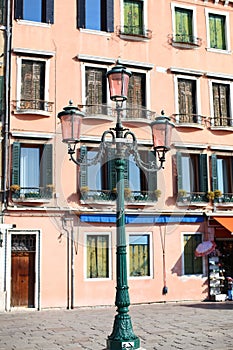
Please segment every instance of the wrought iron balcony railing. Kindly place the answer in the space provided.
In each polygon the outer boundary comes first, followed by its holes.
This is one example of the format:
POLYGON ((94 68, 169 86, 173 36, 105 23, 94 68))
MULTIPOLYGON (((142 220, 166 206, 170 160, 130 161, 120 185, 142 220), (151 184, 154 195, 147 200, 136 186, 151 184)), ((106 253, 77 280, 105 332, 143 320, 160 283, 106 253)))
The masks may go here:
MULTIPOLYGON (((88 190, 82 191, 81 189, 80 199, 88 203, 90 202, 95 203, 102 203, 110 201, 116 201, 117 195, 117 193, 113 190, 88 190)), ((129 203, 138 204, 142 203, 155 202, 159 199, 158 198, 155 191, 132 191, 128 189, 125 189, 125 201, 129 203)))
POLYGON ((205 192, 188 192, 181 194, 182 193, 178 193, 177 199, 178 203, 191 204, 197 204, 208 203, 209 201, 209 199, 207 197, 207 193, 205 192))
POLYGON ((229 204, 233 205, 233 193, 224 193, 218 198, 217 198, 213 200, 217 203, 229 204))
MULTIPOLYGON (((139 106, 127 104, 125 108, 122 108, 122 120, 132 119, 136 121, 137 120, 146 120, 150 121, 155 120, 156 116, 157 116, 156 112, 151 111, 142 106, 139 106)), ((116 118, 116 109, 111 107, 106 104, 93 104, 91 105, 79 105, 79 106, 83 112, 84 112, 86 117, 96 117, 94 116, 108 117, 116 118)))
POLYGON ((205 126, 207 121, 207 118, 204 116, 196 114, 192 114, 181 113, 177 114, 173 114, 173 120, 177 125, 182 124, 182 125, 187 124, 187 125, 194 124, 202 126, 205 126))
POLYGON ((35 99, 33 100, 28 100, 20 99, 22 100, 17 100, 13 101, 14 105, 14 107, 16 110, 17 111, 23 111, 32 110, 39 111, 52 112, 53 110, 53 102, 50 102, 42 100, 35 99))
POLYGON ((210 122, 212 127, 233 127, 233 118, 224 116, 217 116, 219 117, 215 117, 211 118, 210 122))
MULTIPOLYGON (((48 200, 52 198, 53 190, 53 186, 49 186, 49 185, 45 187, 21 187, 18 189, 11 190, 12 195, 12 199, 17 200, 27 201, 28 200, 36 200, 41 199, 48 200)), ((13 184, 12 188, 14 186, 13 184)))
POLYGON ((175 46, 179 45, 187 48, 200 47, 202 43, 202 39, 189 34, 171 34, 167 37, 169 37, 170 44, 171 44, 175 46))
POLYGON ((152 31, 149 29, 147 29, 143 26, 134 26, 125 25, 123 26, 117 26, 117 31, 118 35, 123 35, 140 37, 148 39, 151 39, 152 37, 152 31))

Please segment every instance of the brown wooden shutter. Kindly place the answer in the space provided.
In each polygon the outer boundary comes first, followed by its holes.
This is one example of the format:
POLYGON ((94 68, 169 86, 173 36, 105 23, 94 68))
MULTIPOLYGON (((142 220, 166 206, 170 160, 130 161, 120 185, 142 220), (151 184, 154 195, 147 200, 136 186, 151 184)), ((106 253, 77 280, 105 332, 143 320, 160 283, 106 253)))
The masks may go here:
MULTIPOLYGON (((101 105, 106 102, 106 77, 105 79, 106 70, 102 69, 86 68, 86 104, 91 106, 95 105, 101 105)), ((97 113, 97 107, 93 107, 92 106, 91 111, 97 113)))
POLYGON ((179 110, 179 114, 181 114, 180 118, 180 122, 193 122, 193 115, 196 114, 196 102, 195 100, 196 96, 195 81, 191 80, 183 79, 179 79, 178 82, 178 96, 179 110))

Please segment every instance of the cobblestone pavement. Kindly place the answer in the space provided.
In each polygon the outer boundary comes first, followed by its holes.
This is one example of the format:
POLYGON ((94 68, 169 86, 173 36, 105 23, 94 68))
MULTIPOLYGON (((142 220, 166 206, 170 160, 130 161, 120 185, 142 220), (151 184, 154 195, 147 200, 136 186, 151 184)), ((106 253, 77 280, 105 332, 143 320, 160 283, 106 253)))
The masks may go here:
MULTIPOLYGON (((129 307, 135 334, 141 338, 141 346, 147 350, 194 349, 233 350, 233 302, 215 303, 211 302, 195 303, 174 303, 138 305, 129 307)), ((106 346, 106 338, 111 332, 116 308, 110 307, 101 308, 77 308, 73 310, 53 309, 38 311, 14 311, 7 313, 0 313, 0 350, 69 350, 73 349, 103 350, 106 346)))

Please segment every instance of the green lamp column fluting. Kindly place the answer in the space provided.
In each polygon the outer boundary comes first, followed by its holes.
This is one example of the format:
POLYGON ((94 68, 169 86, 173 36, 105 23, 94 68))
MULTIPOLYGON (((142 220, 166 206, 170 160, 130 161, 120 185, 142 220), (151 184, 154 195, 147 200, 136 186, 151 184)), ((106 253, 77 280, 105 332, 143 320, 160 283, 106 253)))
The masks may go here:
MULTIPOLYGON (((124 145, 117 141, 116 148, 116 158, 115 162, 117 185, 116 222, 117 247, 116 248, 116 293, 115 304, 117 308, 117 314, 115 317, 112 333, 107 340, 107 350, 136 349, 140 348, 140 340, 134 333, 129 312, 130 299, 129 296, 127 277, 127 258, 126 245, 125 222, 124 187, 125 149, 124 151, 124 145)), ((120 109, 117 107, 118 119, 115 130, 116 134, 116 140, 121 140, 123 136, 123 131, 125 130, 121 124, 120 119, 120 109)))

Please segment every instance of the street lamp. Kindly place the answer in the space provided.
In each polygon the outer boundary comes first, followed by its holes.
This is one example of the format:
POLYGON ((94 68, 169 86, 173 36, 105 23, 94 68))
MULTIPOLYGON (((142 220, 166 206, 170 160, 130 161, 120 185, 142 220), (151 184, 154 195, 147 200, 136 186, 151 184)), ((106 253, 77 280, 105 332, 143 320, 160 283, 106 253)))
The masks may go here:
POLYGON ((165 154, 169 149, 171 137, 171 132, 174 125, 169 118, 163 115, 155 118, 151 125, 153 139, 155 159, 146 163, 140 157, 137 147, 137 140, 135 134, 127 128, 122 125, 122 107, 123 103, 127 98, 128 85, 131 72, 124 67, 118 64, 107 72, 111 100, 116 102, 117 119, 115 127, 108 130, 102 134, 99 151, 95 157, 89 160, 85 160, 81 158, 77 159, 74 157, 76 145, 80 140, 80 131, 82 120, 84 114, 70 102, 69 106, 66 107, 57 115, 61 122, 63 142, 68 143, 68 153, 72 161, 77 165, 83 164, 88 165, 93 165, 98 163, 106 152, 114 147, 115 151, 115 164, 117 184, 116 215, 117 248, 116 255, 116 293, 115 304, 117 308, 112 333, 107 337, 107 350, 136 349, 140 349, 140 340, 134 333, 129 312, 130 301, 129 296, 127 276, 126 244, 125 227, 124 183, 124 176, 125 158, 132 154, 137 165, 144 170, 151 172, 156 172, 162 168, 165 161, 165 154))

